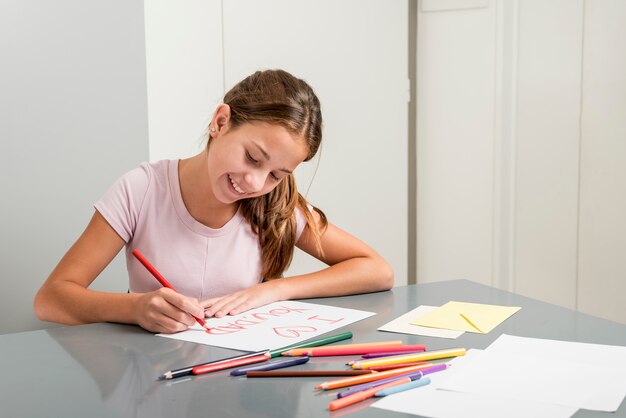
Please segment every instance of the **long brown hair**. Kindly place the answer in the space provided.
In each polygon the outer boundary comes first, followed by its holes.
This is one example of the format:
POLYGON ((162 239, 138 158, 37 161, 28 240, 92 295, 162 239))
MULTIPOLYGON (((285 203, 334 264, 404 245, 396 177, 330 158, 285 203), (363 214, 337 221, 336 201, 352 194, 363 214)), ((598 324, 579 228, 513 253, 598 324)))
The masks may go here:
MULTIPOLYGON (((229 105, 231 113, 230 124, 233 129, 249 122, 264 122, 281 126, 294 135, 305 139, 308 151, 305 162, 314 157, 321 143, 322 137, 322 118, 319 100, 310 86, 303 80, 297 78, 283 70, 267 70, 256 72, 235 85, 224 97, 224 103, 229 105)), ((316 245, 318 252, 322 254, 321 241, 320 237, 327 225, 327 218, 321 210, 313 208, 320 216, 320 223, 316 223, 306 201, 298 192, 294 175, 289 173, 270 193, 258 197, 242 200, 240 209, 242 214, 257 235, 262 253, 261 277, 265 280, 281 277, 293 258, 296 235, 296 222, 295 213, 296 207, 303 213, 316 245)))

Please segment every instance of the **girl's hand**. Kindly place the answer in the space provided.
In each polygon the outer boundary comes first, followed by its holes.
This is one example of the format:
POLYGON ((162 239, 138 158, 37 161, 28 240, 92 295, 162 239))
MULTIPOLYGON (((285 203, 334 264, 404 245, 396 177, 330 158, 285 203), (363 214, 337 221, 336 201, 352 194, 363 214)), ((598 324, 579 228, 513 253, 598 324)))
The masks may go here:
POLYGON ((201 318, 204 316, 204 309, 195 298, 187 297, 167 288, 161 288, 159 290, 143 294, 139 297, 135 306, 135 313, 136 323, 145 329, 152 332, 169 333, 174 333, 186 330, 191 326, 196 323, 194 316, 201 318))
POLYGON ((205 307, 204 316, 220 318, 226 315, 235 315, 257 307, 262 306, 275 301, 281 300, 275 284, 276 280, 263 283, 224 296, 208 299, 201 303, 205 307))

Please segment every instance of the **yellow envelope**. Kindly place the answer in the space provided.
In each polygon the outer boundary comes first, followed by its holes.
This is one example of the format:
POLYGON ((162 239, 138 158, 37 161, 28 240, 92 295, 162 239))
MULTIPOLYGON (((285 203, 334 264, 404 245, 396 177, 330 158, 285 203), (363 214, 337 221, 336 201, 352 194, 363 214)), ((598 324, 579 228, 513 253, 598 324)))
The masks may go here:
POLYGON ((410 324, 426 327, 465 331, 484 334, 489 332, 521 308, 516 307, 481 304, 451 301, 444 305, 420 317, 410 324))

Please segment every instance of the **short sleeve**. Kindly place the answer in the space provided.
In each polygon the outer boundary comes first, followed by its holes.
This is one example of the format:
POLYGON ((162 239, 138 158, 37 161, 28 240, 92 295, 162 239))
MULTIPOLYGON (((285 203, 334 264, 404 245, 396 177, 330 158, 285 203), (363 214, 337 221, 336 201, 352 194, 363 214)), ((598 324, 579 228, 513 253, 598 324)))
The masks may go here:
POLYGON ((137 223, 141 209, 150 185, 152 176, 149 165, 143 163, 141 166, 127 173, 118 179, 94 205, 95 208, 106 220, 122 239, 127 243, 132 239, 137 223))
MULTIPOLYGON (((300 207, 296 207, 295 211, 296 225, 296 237, 295 242, 298 242, 307 224, 305 216, 300 207)), ((313 206, 307 203, 307 207, 310 213, 313 211, 313 206)))

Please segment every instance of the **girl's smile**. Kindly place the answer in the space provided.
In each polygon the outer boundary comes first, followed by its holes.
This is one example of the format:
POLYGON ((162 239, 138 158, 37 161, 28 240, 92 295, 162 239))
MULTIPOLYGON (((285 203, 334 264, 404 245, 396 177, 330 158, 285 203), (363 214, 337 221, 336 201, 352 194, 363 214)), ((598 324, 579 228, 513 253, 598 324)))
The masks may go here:
POLYGON ((228 108, 220 108, 217 112, 214 124, 219 127, 211 137, 208 149, 207 166, 209 180, 210 196, 222 204, 231 204, 242 199, 260 196, 268 193, 278 185, 283 178, 291 173, 307 156, 308 150, 303 139, 279 125, 258 122, 249 123, 233 128, 228 124, 228 108), (225 118, 219 119, 223 113, 225 118))
POLYGON ((228 176, 227 175, 228 179, 229 180, 233 190, 233 193, 237 195, 242 195, 246 193, 245 191, 241 189, 236 181, 229 175, 228 176))

